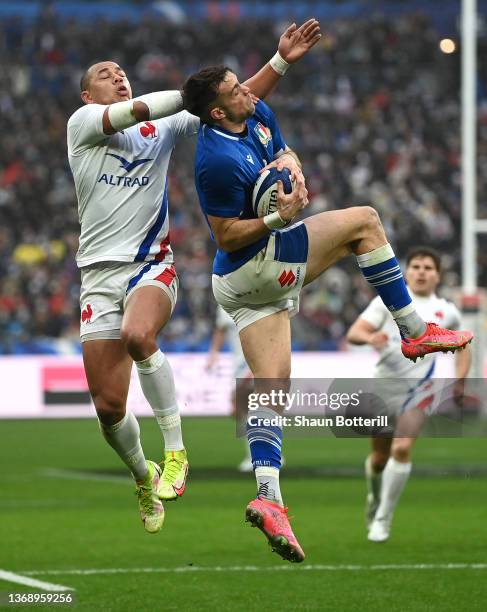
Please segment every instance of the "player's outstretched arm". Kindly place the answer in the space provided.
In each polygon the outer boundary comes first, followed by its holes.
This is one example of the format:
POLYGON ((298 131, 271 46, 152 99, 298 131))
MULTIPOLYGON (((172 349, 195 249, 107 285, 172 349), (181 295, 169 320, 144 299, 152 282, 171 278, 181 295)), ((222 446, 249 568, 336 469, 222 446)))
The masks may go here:
POLYGON ((383 332, 378 331, 376 327, 371 323, 363 318, 359 317, 351 326, 347 333, 346 338, 349 343, 356 345, 361 345, 368 344, 378 350, 384 347, 388 341, 388 336, 383 332))
POLYGON ((140 122, 158 119, 175 114, 183 109, 183 103, 181 91, 171 90, 146 94, 130 100, 114 103, 107 106, 103 115, 103 130, 105 134, 109 135, 127 128, 140 122))
POLYGON ((252 93, 261 98, 264 98, 272 92, 279 80, 285 73, 291 64, 296 62, 308 52, 321 38, 320 25, 316 19, 309 19, 298 28, 295 23, 291 24, 280 37, 277 53, 271 59, 268 63, 264 66, 253 76, 247 80, 244 84, 250 88, 252 93))

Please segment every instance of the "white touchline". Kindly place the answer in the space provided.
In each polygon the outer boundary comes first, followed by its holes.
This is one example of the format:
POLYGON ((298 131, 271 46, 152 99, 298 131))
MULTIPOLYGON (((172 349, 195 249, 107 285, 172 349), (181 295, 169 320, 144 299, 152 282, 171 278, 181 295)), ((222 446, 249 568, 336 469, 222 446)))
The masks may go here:
POLYGON ((398 564, 362 565, 307 565, 299 566, 295 565, 263 566, 195 566, 191 565, 171 568, 109 568, 44 570, 24 571, 25 575, 86 575, 109 574, 152 573, 175 573, 198 572, 244 572, 277 571, 373 571, 396 570, 487 570, 487 563, 445 563, 443 564, 398 564))
POLYGON ((65 586, 57 584, 45 582, 14 573, 1 569, 0 570, 0 579, 5 581, 19 584, 48 591, 53 591, 57 592, 66 591, 74 591, 75 589, 65 586))
POLYGON ((87 472, 82 472, 74 470, 66 470, 51 468, 47 468, 40 471, 41 475, 46 477, 61 478, 73 480, 78 480, 108 482, 120 484, 120 483, 125 484, 131 482, 130 476, 112 476, 103 474, 99 474, 87 472))

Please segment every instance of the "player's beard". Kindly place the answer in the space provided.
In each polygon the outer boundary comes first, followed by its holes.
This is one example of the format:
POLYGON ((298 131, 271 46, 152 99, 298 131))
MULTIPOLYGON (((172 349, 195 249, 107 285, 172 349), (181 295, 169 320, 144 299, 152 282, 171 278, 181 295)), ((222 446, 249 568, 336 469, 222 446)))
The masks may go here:
POLYGON ((226 117, 228 120, 235 124, 240 124, 246 121, 250 117, 254 114, 255 110, 255 104, 250 100, 250 104, 246 106, 243 110, 237 113, 232 112, 231 110, 227 108, 225 109, 226 117))

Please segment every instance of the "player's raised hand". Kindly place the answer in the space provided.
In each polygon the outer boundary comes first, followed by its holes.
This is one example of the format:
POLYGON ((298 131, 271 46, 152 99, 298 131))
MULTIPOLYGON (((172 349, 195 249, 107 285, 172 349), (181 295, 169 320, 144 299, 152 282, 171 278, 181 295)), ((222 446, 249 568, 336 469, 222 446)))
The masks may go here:
POLYGON ((308 192, 303 183, 296 183, 291 193, 285 195, 282 181, 277 181, 277 210, 282 219, 289 222, 295 217, 297 213, 305 207, 308 203, 308 192))
POLYGON ((320 24, 316 19, 312 18, 305 22, 298 28, 295 23, 291 24, 280 37, 278 48, 278 52, 285 61, 289 63, 293 63, 297 61, 315 45, 321 39, 320 24))

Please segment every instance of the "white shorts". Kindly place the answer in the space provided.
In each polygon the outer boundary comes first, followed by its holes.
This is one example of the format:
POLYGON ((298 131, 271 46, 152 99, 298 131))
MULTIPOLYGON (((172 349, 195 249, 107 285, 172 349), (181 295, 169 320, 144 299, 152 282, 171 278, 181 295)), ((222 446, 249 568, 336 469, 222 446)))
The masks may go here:
POLYGON ((302 222, 285 229, 271 234, 265 248, 237 270, 224 275, 213 275, 212 283, 215 299, 233 319, 239 332, 249 325, 263 318, 287 309, 291 318, 299 311, 299 295, 305 278, 308 249, 308 239, 306 227, 302 222))
POLYGON ((431 416, 436 410, 441 395, 440 388, 443 382, 439 379, 434 379, 428 378, 414 383, 409 379, 409 389, 400 408, 400 413, 403 414, 413 409, 420 410, 427 416, 431 416))
POLYGON ((374 390, 377 395, 375 402, 375 410, 378 414, 388 414, 391 418, 396 419, 408 411, 416 409, 421 410, 426 416, 430 416, 434 413, 441 395, 441 389, 442 381, 439 379, 432 379, 430 374, 422 379, 395 379, 391 378, 375 379, 375 388, 374 390))
POLYGON ((101 262, 81 269, 81 287, 80 302, 81 312, 80 335, 82 342, 97 339, 119 339, 122 320, 127 300, 138 289, 143 286, 152 285, 159 287, 167 294, 171 303, 171 313, 177 301, 178 278, 173 264, 155 261, 139 263, 101 262))

